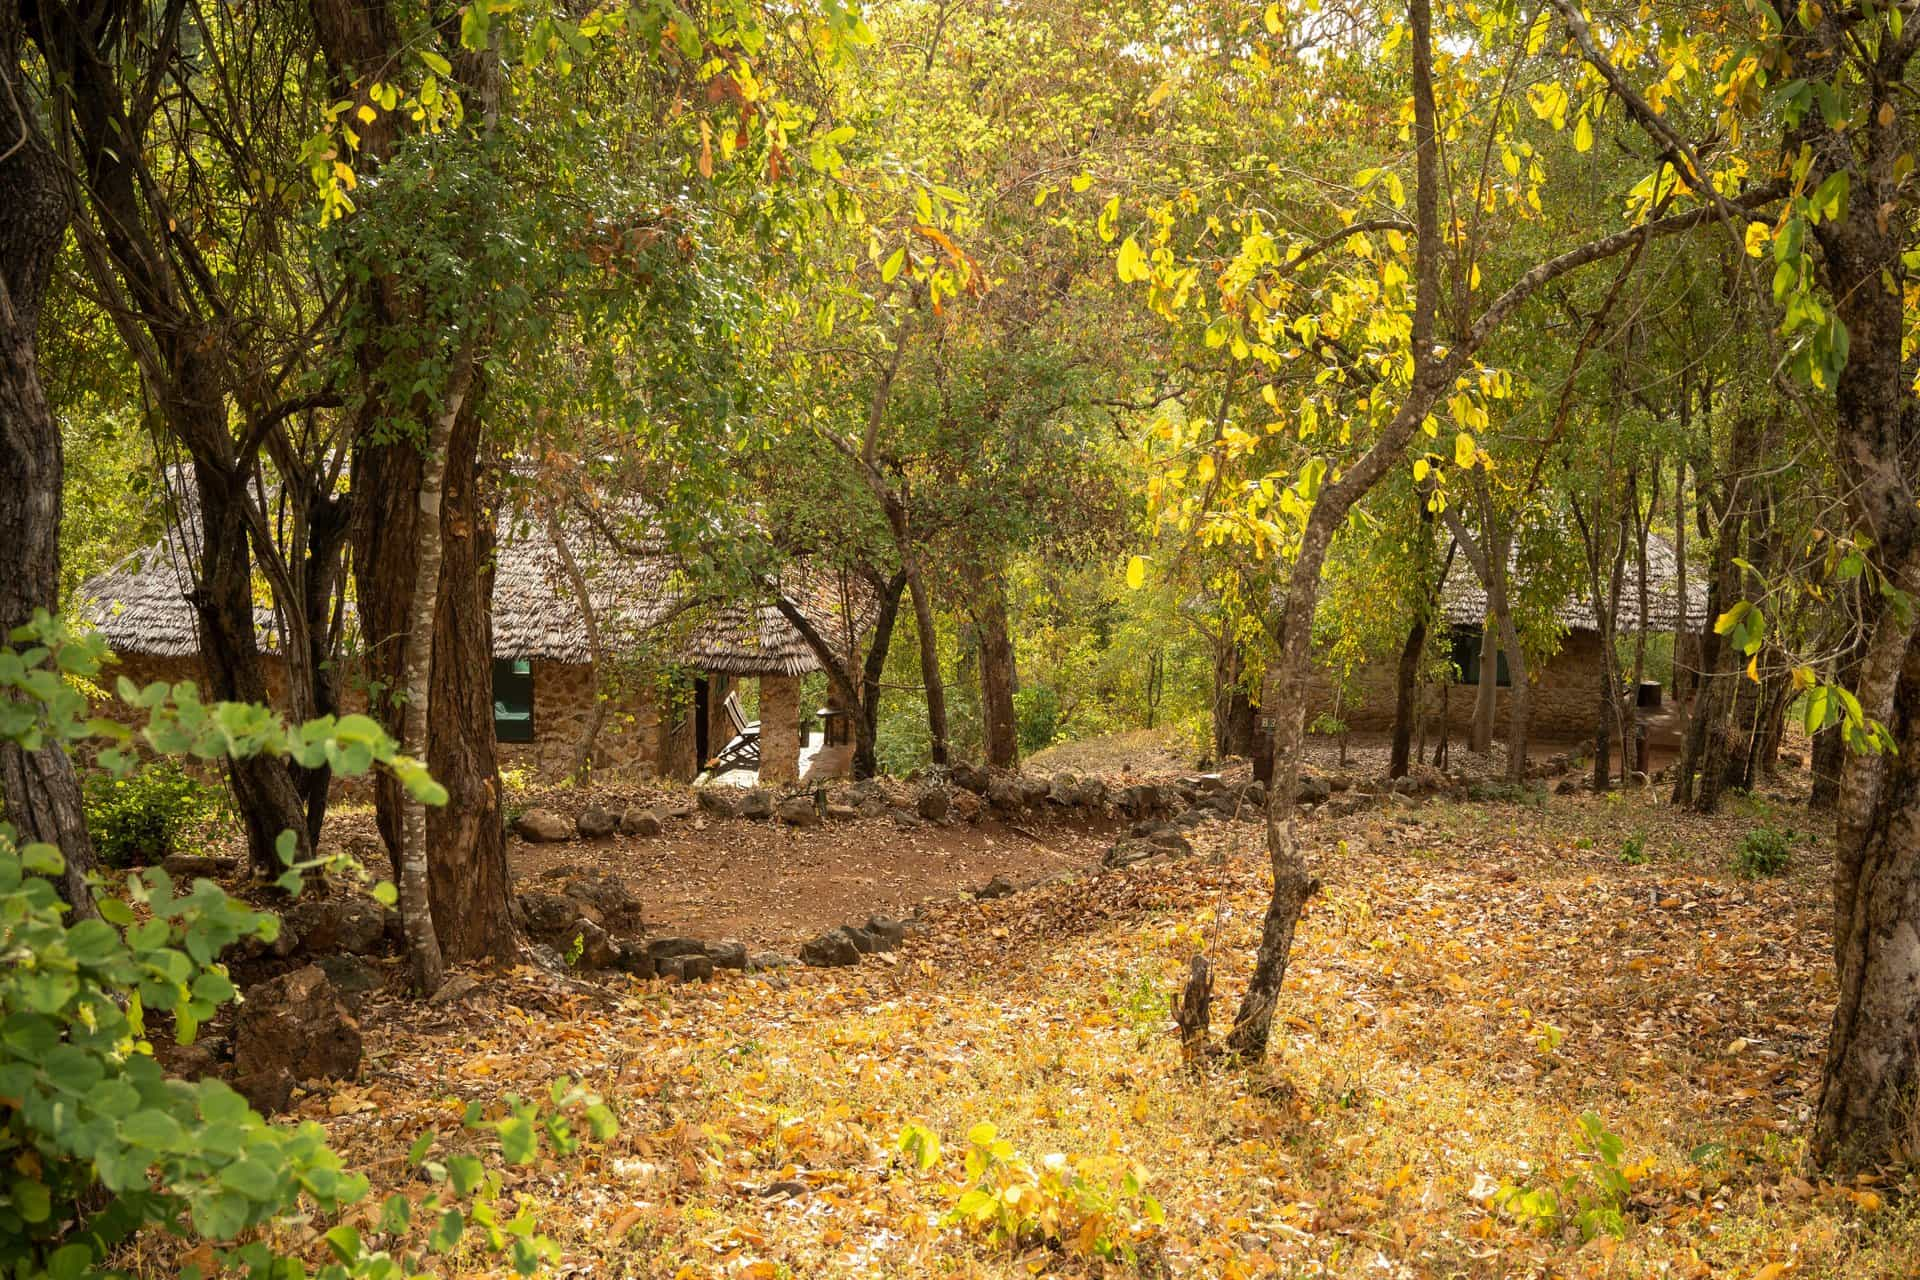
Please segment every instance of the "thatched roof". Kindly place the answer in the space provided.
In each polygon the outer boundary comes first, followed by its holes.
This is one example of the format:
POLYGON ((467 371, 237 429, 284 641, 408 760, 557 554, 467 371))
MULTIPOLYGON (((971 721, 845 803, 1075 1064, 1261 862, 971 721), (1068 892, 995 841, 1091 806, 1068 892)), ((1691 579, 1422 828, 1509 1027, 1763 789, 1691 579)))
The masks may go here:
MULTIPOLYGON (((1672 631, 1679 624, 1675 586, 1678 562, 1673 546, 1660 536, 1649 534, 1647 551, 1649 588, 1646 628, 1652 631, 1672 631)), ((1441 612, 1451 625, 1482 626, 1488 615, 1487 596, 1474 569, 1463 554, 1456 554, 1441 591, 1441 612)), ((1600 630, 1589 593, 1583 584, 1555 610, 1555 618, 1569 630, 1600 630)), ((1640 630, 1637 562, 1630 548, 1625 564, 1617 625, 1621 631, 1640 630)), ((1687 620, 1696 631, 1708 623, 1704 566, 1698 566, 1689 574, 1687 620)), ((1510 572, 1518 571, 1510 560, 1510 572)))
MULTIPOLYGON (((587 530, 569 530, 565 535, 581 569, 607 651, 623 656, 647 653, 706 671, 746 676, 806 674, 822 667, 798 630, 769 601, 705 600, 689 589, 675 562, 655 541, 617 553, 587 530)), ((196 618, 187 597, 198 540, 190 518, 160 542, 133 554, 80 587, 75 612, 100 630, 116 652, 167 657, 191 656, 199 652, 196 618)), ((592 660, 585 625, 560 559, 543 528, 502 514, 498 527, 494 597, 494 650, 496 657, 582 663, 592 660)), ((791 575, 782 587, 818 631, 842 652, 853 652, 872 622, 873 596, 858 579, 817 569, 791 575)), ((279 648, 275 610, 264 602, 254 608, 261 647, 279 648)))
MULTIPOLYGON (((562 532, 585 581, 604 646, 612 653, 629 654, 650 650, 705 671, 747 676, 804 674, 822 669, 819 659, 798 630, 769 599, 748 601, 704 599, 687 581, 676 561, 652 538, 616 551, 590 529, 574 524, 562 532)), ((494 649, 497 656, 579 663, 591 661, 590 647, 574 589, 544 527, 510 523, 503 514, 499 531, 494 597, 494 649)), ((842 653, 852 653, 872 623, 873 595, 857 577, 817 569, 792 571, 780 585, 816 630, 842 653)))

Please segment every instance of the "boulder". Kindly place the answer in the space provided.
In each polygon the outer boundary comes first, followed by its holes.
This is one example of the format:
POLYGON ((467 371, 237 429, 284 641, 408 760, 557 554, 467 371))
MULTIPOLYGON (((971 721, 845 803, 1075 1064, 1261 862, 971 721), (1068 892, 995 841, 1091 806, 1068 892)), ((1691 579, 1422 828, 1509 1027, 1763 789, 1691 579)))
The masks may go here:
POLYGON ((526 811, 513 820, 511 829, 523 839, 532 843, 555 843, 568 841, 573 836, 573 827, 557 813, 543 808, 534 808, 526 811))
POLYGON ((772 792, 765 788, 756 787, 748 790, 741 796, 737 811, 739 816, 755 820, 766 820, 774 815, 774 797, 772 792))
POLYGON ((733 940, 706 943, 704 955, 718 968, 744 971, 748 966, 748 952, 744 943, 733 940))
POLYGON ((177 880, 189 880, 201 877, 219 877, 231 875, 238 870, 237 858, 186 854, 172 854, 162 860, 161 865, 171 877, 177 880))
POLYGON ((336 990, 347 996, 358 995, 384 986, 384 977, 381 972, 356 955, 343 953, 331 953, 316 957, 316 961, 336 990))
POLYGON ((666 807, 666 816, 675 819, 687 819, 696 815, 701 806, 693 793, 681 793, 668 801, 666 807))
POLYGON ((622 813, 619 820, 619 829, 622 834, 634 837, 647 838, 659 835, 663 828, 663 823, 659 814, 653 809, 637 805, 630 805, 622 813))
POLYGON ((714 970, 713 962, 703 954, 688 954, 657 958, 657 976, 676 982, 708 981, 712 978, 714 970))
POLYGON ((1103 857, 1102 865, 1110 869, 1119 869, 1152 859, 1167 856, 1169 851, 1145 839, 1128 838, 1116 842, 1103 857))
POLYGON ((616 967, 622 971, 637 977, 650 978, 656 976, 657 966, 655 958, 645 943, 628 941, 619 943, 616 967))
POLYGON ((284 923, 309 953, 373 954, 383 949, 387 927, 387 911, 371 898, 342 895, 328 898, 299 900, 285 912, 284 923))
POLYGON ((954 785, 976 795, 986 795, 993 777, 988 770, 978 765, 963 761, 955 764, 951 767, 949 776, 954 785))
POLYGON ((1331 797, 1332 789, 1327 780, 1317 777, 1307 776, 1300 779, 1295 792, 1295 804, 1317 805, 1325 803, 1331 797))
POLYGON ((1246 782, 1242 790, 1245 807, 1257 813, 1264 813, 1267 800, 1266 786, 1257 780, 1246 782))
POLYGON ((861 800, 857 812, 861 817, 870 818, 877 818, 886 816, 891 811, 891 806, 884 794, 870 794, 861 800))
POLYGON ((705 955, 680 956, 681 970, 680 977, 682 981, 710 981, 714 975, 715 967, 714 962, 705 955))
POLYGON ((618 818, 604 807, 594 804, 584 809, 576 819, 576 828, 581 838, 597 840, 612 836, 618 828, 618 818))
POLYGON ((616 876, 608 874, 578 878, 567 882, 562 891, 564 895, 591 909, 596 923, 617 931, 629 933, 638 932, 643 926, 643 904, 638 894, 624 881, 616 876))
POLYGON ((763 951, 754 953, 749 957, 748 968, 750 972, 773 971, 789 967, 797 963, 794 958, 777 952, 763 951))
POLYGON ((735 793, 725 789, 713 787, 704 787, 697 792, 699 809, 714 816, 728 818, 739 816, 739 802, 735 793))
POLYGON ((1152 833, 1146 838, 1146 842, 1172 854, 1187 855, 1193 852, 1192 844, 1180 830, 1172 826, 1168 826, 1152 833))
POLYGON ((921 792, 916 801, 916 811, 919 817, 929 822, 941 822, 946 818, 951 806, 949 794, 944 787, 935 786, 928 788, 921 792))
POLYGON ((889 811, 888 815, 899 830, 911 830, 919 828, 924 825, 924 821, 914 810, 903 807, 895 807, 889 811))
POLYGON ((864 926, 864 931, 876 939, 879 950, 893 950, 904 942, 907 931, 905 923, 894 918, 878 915, 869 916, 864 926))
POLYGON ((472 975, 465 973, 456 973, 444 981, 438 990, 429 998, 428 1003, 436 1007, 446 1007, 460 1002, 482 988, 482 982, 472 975))
POLYGON ((1116 807, 1126 816, 1137 819, 1152 819, 1170 812, 1179 794, 1171 789, 1148 783, 1140 783, 1124 787, 1115 799, 1116 807))
POLYGON ((1052 784, 1049 778, 1034 776, 1022 776, 1017 780, 1017 785, 1021 806, 1030 808, 1046 802, 1051 793, 1052 784))
POLYGON ((1017 779, 1009 775, 996 775, 991 780, 985 794, 988 802, 992 807, 1004 811, 1011 811, 1020 807, 1022 793, 1017 779))
POLYGON ((797 794, 781 799, 775 814, 779 822, 786 825, 805 828, 817 826, 821 821, 820 809, 811 795, 797 794))
POLYGON ((360 1029, 339 998, 338 993, 319 965, 309 965, 248 989, 235 1022, 235 1081, 246 1080, 255 1092, 241 1091, 284 1109, 293 1083, 313 1079, 345 1079, 359 1072, 363 1051, 360 1029))
POLYGON ((1066 807, 1078 807, 1081 803, 1081 779, 1076 775, 1069 772, 1054 774, 1049 781, 1048 799, 1053 803, 1066 807))
POLYGON ((826 815, 829 820, 839 823, 848 822, 856 820, 861 816, 860 810, 850 805, 842 804, 829 804, 826 811, 826 815))
POLYGON ((1016 886, 1003 875, 995 875, 984 885, 972 891, 974 899, 985 901, 1009 896, 1016 892, 1016 886))
POLYGON ((844 928, 837 928, 821 934, 803 944, 798 958, 804 964, 816 967, 838 967, 858 964, 862 953, 855 940, 844 928))
POLYGON ((691 955, 706 956, 706 944, 701 940, 688 937, 663 937, 650 940, 647 944, 647 949, 656 961, 667 958, 691 955))
MULTIPOLYGON (((577 963, 582 967, 590 969, 607 969, 616 967, 621 954, 620 949, 604 928, 582 918, 575 922, 575 937, 578 941, 577 963)), ((573 941, 569 939, 567 955, 573 956, 573 941)))
POLYGON ((859 925, 847 924, 842 926, 839 931, 843 933, 850 939, 861 954, 872 954, 882 949, 879 938, 859 925))
POLYGON ((577 925, 581 921, 598 926, 605 922, 596 907, 564 894, 537 892, 520 895, 518 899, 523 915, 523 928, 531 938, 554 947, 565 954, 578 932, 577 925))

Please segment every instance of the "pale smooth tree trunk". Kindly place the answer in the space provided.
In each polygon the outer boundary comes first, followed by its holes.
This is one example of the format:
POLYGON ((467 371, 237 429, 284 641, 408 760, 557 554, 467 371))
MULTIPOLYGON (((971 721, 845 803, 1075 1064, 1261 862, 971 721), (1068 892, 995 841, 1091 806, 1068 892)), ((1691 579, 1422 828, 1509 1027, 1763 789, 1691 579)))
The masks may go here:
MULTIPOLYGON (((442 563, 441 509, 446 475, 448 446, 469 387, 464 379, 450 391, 447 403, 435 414, 423 464, 418 501, 418 546, 409 632, 406 645, 402 747, 427 760, 436 614, 442 563)), ((409 794, 402 799, 402 836, 399 870, 400 909, 414 990, 426 996, 436 992, 444 979, 445 965, 433 918, 425 803, 409 794)), ((464 360, 459 367, 471 377, 472 363, 464 360)))

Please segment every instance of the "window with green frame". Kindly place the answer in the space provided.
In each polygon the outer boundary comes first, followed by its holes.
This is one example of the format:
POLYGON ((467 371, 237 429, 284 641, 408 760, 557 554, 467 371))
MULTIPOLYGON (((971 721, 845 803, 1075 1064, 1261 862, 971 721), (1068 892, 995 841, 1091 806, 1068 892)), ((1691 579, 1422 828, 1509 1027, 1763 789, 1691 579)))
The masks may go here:
MULTIPOLYGON (((1477 686, 1480 682, 1480 663, 1483 632, 1481 628, 1466 626, 1454 626, 1451 632, 1452 663, 1460 671, 1460 684, 1477 686)), ((1498 653, 1496 687, 1510 687, 1511 682, 1505 651, 1498 653)))
POLYGON ((531 742, 534 737, 533 708, 533 681, 529 660, 494 659, 492 680, 496 739, 502 742, 531 742))

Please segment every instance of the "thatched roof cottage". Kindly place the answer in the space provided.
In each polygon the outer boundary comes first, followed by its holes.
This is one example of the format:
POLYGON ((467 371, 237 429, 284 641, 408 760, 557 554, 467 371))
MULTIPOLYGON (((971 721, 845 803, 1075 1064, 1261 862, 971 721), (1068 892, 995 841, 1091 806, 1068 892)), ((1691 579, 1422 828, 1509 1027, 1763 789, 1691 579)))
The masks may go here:
MULTIPOLYGON (((1559 648, 1531 671, 1530 736, 1541 743, 1582 739, 1592 734, 1598 714, 1602 636, 1588 591, 1577 588, 1555 608, 1552 616, 1562 631, 1559 648)), ((1466 733, 1473 715, 1474 693, 1482 678, 1480 656, 1483 628, 1490 623, 1487 594, 1466 557, 1456 555, 1440 591, 1439 622, 1446 627, 1460 688, 1442 700, 1451 731, 1466 733)), ((1338 718, 1353 730, 1382 730, 1392 727, 1397 669, 1391 660, 1367 664, 1339 705, 1338 718)), ((1648 599, 1644 624, 1650 635, 1670 637, 1682 628, 1677 557, 1671 544, 1657 535, 1648 536, 1648 599)), ((1631 553, 1625 563, 1617 629, 1621 637, 1631 637, 1641 626, 1637 565, 1631 553)), ((1705 563, 1688 574, 1684 629, 1696 638, 1708 625, 1705 563)), ((1333 674, 1316 662, 1308 711, 1309 720, 1335 710, 1333 674)), ((1496 728, 1504 734, 1508 711, 1509 676, 1504 655, 1496 672, 1496 728)))
MULTIPOLYGON (((793 779, 813 708, 800 707, 800 681, 822 665, 797 628, 768 600, 712 600, 691 591, 673 558, 655 545, 616 552, 583 528, 564 534, 584 582, 607 662, 597 667, 579 599, 561 557, 540 525, 502 513, 498 522, 492 620, 496 733, 504 768, 525 768, 541 778, 557 778, 570 769, 599 697, 609 700, 608 712, 596 740, 594 768, 637 780, 659 777, 690 781, 734 733, 726 700, 744 680, 758 681, 762 777, 772 782, 793 779)), ((121 660, 120 672, 139 682, 201 679, 196 618, 188 599, 195 522, 185 519, 162 541, 135 553, 80 588, 77 612, 101 631, 121 660)), ((853 576, 816 570, 783 587, 818 632, 847 653, 857 651, 872 621, 872 597, 853 576)), ((256 604, 255 622, 274 690, 284 687, 277 658, 281 632, 271 603, 256 604)), ((365 684, 352 676, 355 641, 348 637, 339 688, 347 707, 365 706, 365 684)))

